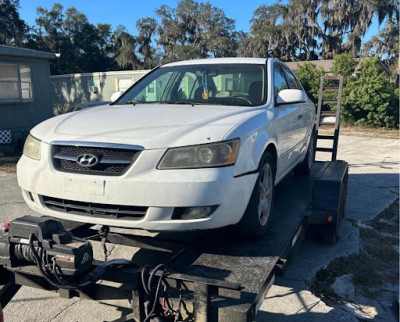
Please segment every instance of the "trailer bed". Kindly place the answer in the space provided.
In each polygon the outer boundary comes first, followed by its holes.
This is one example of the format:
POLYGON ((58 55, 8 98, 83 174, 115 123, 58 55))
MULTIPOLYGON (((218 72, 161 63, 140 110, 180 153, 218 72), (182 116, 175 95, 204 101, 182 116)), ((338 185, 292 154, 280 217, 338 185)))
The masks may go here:
MULTIPOLYGON (((138 248, 131 260, 140 265, 154 266, 160 263, 166 263, 173 273, 169 274, 167 279, 172 288, 189 290, 192 295, 190 307, 196 321, 252 321, 269 288, 273 283, 276 274, 282 274, 291 252, 303 238, 307 227, 307 219, 312 203, 315 174, 320 175, 327 162, 315 162, 311 176, 293 176, 286 177, 275 189, 275 204, 271 215, 267 236, 254 240, 240 240, 228 229, 220 229, 212 231, 200 231, 185 233, 162 233, 149 236, 133 234, 128 230, 110 229, 107 236, 109 242, 138 248)), ((109 274, 103 278, 108 281, 121 284, 117 287, 95 284, 91 289, 77 290, 57 290, 44 280, 35 265, 28 265, 12 268, 0 267, 0 284, 6 284, 0 291, 0 302, 5 306, 10 297, 10 285, 26 285, 60 292, 60 296, 68 298, 78 296, 125 308, 132 308, 133 312, 130 318, 139 321, 143 320, 143 290, 139 284, 140 270, 133 268, 123 268, 116 274, 109 274)), ((91 225, 75 224, 69 227, 75 236, 86 237, 94 234, 91 225)), ((347 164, 339 171, 347 171, 347 164)))

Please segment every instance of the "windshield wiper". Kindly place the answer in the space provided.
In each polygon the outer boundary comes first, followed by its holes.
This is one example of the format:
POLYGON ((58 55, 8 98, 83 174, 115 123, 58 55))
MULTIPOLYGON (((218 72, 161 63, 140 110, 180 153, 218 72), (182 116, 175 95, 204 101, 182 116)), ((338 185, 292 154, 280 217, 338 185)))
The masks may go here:
POLYGON ((161 103, 170 104, 184 105, 187 104, 185 105, 190 105, 194 104, 192 102, 184 101, 165 101, 161 103))
POLYGON ((138 104, 148 104, 159 103, 163 103, 161 102, 153 102, 137 101, 125 101, 127 102, 122 103, 127 105, 129 104, 134 106, 138 104))
POLYGON ((166 101, 161 103, 168 104, 185 105, 192 105, 190 106, 198 105, 202 105, 206 103, 200 102, 184 101, 166 101))
POLYGON ((158 104, 183 105, 193 105, 191 106, 197 105, 201 105, 206 103, 200 102, 181 101, 151 101, 147 102, 137 101, 127 101, 122 104, 128 105, 132 105, 134 106, 137 104, 158 104))
POLYGON ((120 104, 129 105, 133 105, 134 106, 139 103, 140 103, 142 102, 132 101, 125 101, 127 102, 119 103, 120 104))

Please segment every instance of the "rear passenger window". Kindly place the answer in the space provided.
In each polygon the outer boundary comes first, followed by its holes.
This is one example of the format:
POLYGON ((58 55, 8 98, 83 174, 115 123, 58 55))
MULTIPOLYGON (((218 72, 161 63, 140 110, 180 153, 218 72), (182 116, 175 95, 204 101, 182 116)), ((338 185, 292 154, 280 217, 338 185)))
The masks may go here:
POLYGON ((298 89, 302 90, 302 89, 299 84, 295 77, 289 69, 284 66, 283 65, 283 69, 287 80, 289 84, 289 88, 292 89, 298 89))
POLYGON ((280 66, 281 65, 275 64, 274 67, 274 95, 275 99, 277 98, 279 91, 283 90, 284 89, 288 89, 288 85, 286 81, 285 76, 280 66))

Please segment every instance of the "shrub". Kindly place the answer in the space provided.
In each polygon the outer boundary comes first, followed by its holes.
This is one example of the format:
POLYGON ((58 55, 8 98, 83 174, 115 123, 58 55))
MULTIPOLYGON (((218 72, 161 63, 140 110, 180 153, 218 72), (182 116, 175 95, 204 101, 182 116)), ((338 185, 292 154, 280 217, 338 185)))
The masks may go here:
POLYGON ((303 86, 307 94, 312 101, 317 105, 319 93, 320 79, 324 74, 323 69, 319 68, 317 69, 315 65, 309 62, 307 62, 301 65, 298 65, 298 68, 295 73, 298 78, 303 86))
POLYGON ((345 120, 356 125, 364 125, 376 127, 398 128, 399 124, 398 120, 399 114, 398 108, 399 104, 398 90, 396 91, 394 86, 389 81, 382 70, 376 67, 377 59, 372 57, 362 61, 359 78, 349 77, 344 90, 343 101, 343 112, 345 120))
POLYGON ((332 72, 333 74, 343 76, 345 83, 347 79, 353 75, 357 63, 354 58, 347 53, 343 53, 335 56, 332 68, 332 72))

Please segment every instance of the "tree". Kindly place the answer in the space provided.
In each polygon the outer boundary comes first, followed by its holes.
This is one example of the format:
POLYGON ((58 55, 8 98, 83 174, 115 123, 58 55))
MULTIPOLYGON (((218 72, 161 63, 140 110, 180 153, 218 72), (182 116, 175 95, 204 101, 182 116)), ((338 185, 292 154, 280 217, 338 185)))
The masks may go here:
POLYGON ((251 23, 251 37, 249 41, 250 49, 253 57, 278 57, 284 60, 287 56, 286 51, 291 51, 290 46, 292 45, 286 42, 284 35, 284 28, 277 22, 285 20, 285 12, 288 10, 286 5, 279 4, 269 5, 271 6, 262 5, 255 10, 251 23))
POLYGON ((395 0, 382 0, 378 1, 362 0, 289 0, 286 5, 281 2, 268 6, 262 5, 255 10, 252 20, 251 33, 249 42, 253 56, 260 57, 278 57, 284 61, 299 60, 308 60, 315 59, 320 56, 325 59, 330 59, 343 52, 348 52, 355 56, 360 52, 362 38, 371 24, 373 17, 378 17, 379 25, 386 19, 398 16, 395 0))
POLYGON ((205 49, 207 56, 216 57, 224 57, 235 56, 235 54, 237 47, 235 27, 235 21, 227 17, 222 9, 214 7, 209 3, 200 3, 197 21, 199 26, 199 33, 201 38, 201 42, 205 49))
POLYGON ((250 45, 251 39, 250 35, 248 33, 241 31, 239 31, 235 33, 235 37, 237 45, 235 56, 242 57, 248 57, 252 56, 252 53, 250 45))
POLYGON ((395 71, 398 67, 399 55, 400 46, 399 45, 400 40, 399 37, 399 12, 397 11, 396 15, 388 19, 384 27, 377 35, 372 37, 368 42, 364 44, 362 52, 365 56, 376 55, 395 73, 395 71))
POLYGON ((171 8, 165 5, 156 10, 156 14, 161 18, 161 23, 158 27, 157 31, 159 38, 157 42, 163 49, 163 61, 174 61, 195 58, 202 58, 206 57, 204 52, 202 52, 202 46, 199 31, 199 26, 196 21, 196 16, 199 10, 199 6, 197 2, 190 0, 186 0, 179 2, 177 8, 171 8))
POLYGON ((115 44, 116 56, 116 60, 119 67, 123 69, 132 69, 141 65, 136 54, 136 44, 137 44, 136 40, 132 35, 127 32, 125 26, 119 25, 115 31, 113 37, 115 44))
POLYGON ((394 86, 388 80, 383 71, 376 67, 378 58, 363 59, 361 64, 360 75, 358 78, 350 78, 346 86, 343 102, 343 113, 346 120, 357 125, 366 125, 376 127, 398 128, 399 124, 398 119, 399 115, 398 106, 398 95, 396 98, 396 92, 394 86))
POLYGON ((397 11, 395 0, 381 0, 377 1, 363 0, 321 0, 321 17, 323 25, 323 45, 322 58, 331 58, 336 54, 347 51, 354 55, 359 54, 361 47, 361 39, 365 34, 372 22, 374 15, 378 18, 379 25, 387 18, 391 18, 397 11))
POLYGON ((315 65, 311 63, 305 63, 300 65, 299 64, 295 73, 298 78, 303 86, 306 92, 309 97, 314 103, 318 102, 320 83, 320 78, 324 75, 324 71, 321 67, 317 69, 315 65))
POLYGON ((163 48, 163 61, 172 61, 197 58, 234 56, 237 48, 234 20, 227 18, 225 14, 221 9, 214 7, 209 3, 202 3, 191 0, 183 0, 178 3, 177 8, 171 8, 165 5, 156 10, 157 15, 161 18, 161 22, 157 29, 157 33, 159 37, 157 43, 163 48))
POLYGON ((19 5, 19 0, 0 0, 0 44, 7 45, 21 45, 28 31, 28 27, 25 22, 25 21, 21 19, 18 11, 19 5))
POLYGON ((26 45, 35 48, 61 54, 60 58, 51 62, 51 70, 52 74, 102 71, 115 68, 113 52, 113 46, 111 34, 111 26, 108 24, 99 24, 96 26, 90 23, 85 15, 72 7, 65 10, 61 4, 55 3, 50 11, 41 7, 37 8, 38 17, 36 21, 38 27, 33 37, 35 41, 29 41, 26 45))
POLYGON ((63 7, 61 4, 55 3, 50 11, 39 6, 36 11, 38 16, 36 20, 37 28, 34 38, 35 49, 43 50, 61 54, 60 58, 55 61, 51 61, 51 74, 71 73, 75 72, 79 69, 74 55, 75 55, 72 41, 64 27, 65 16, 63 11, 63 7))
POLYGON ((292 0, 287 4, 283 4, 279 2, 270 6, 262 5, 255 10, 252 20, 251 33, 251 43, 253 51, 253 56, 262 57, 277 57, 284 61, 317 59, 320 46, 317 40, 323 35, 322 30, 318 24, 318 20, 320 13, 320 0, 292 0))
POLYGON ((334 56, 334 60, 332 68, 332 72, 336 75, 344 76, 343 77, 346 82, 347 78, 353 75, 355 68, 357 64, 356 60, 349 54, 347 53, 344 53, 334 56))
POLYGON ((159 64, 159 58, 156 53, 156 49, 152 45, 152 39, 156 33, 157 24, 156 20, 152 18, 144 18, 136 21, 136 26, 139 31, 139 36, 137 37, 138 51, 142 57, 142 61, 141 63, 144 69, 149 69, 153 68, 159 64))
POLYGON ((297 0, 295 1, 290 1, 287 10, 283 23, 283 27, 286 41, 291 43, 292 49, 290 58, 293 60, 297 58, 301 60, 317 59, 317 50, 319 47, 316 38, 321 36, 321 32, 318 26, 319 0, 297 0))

